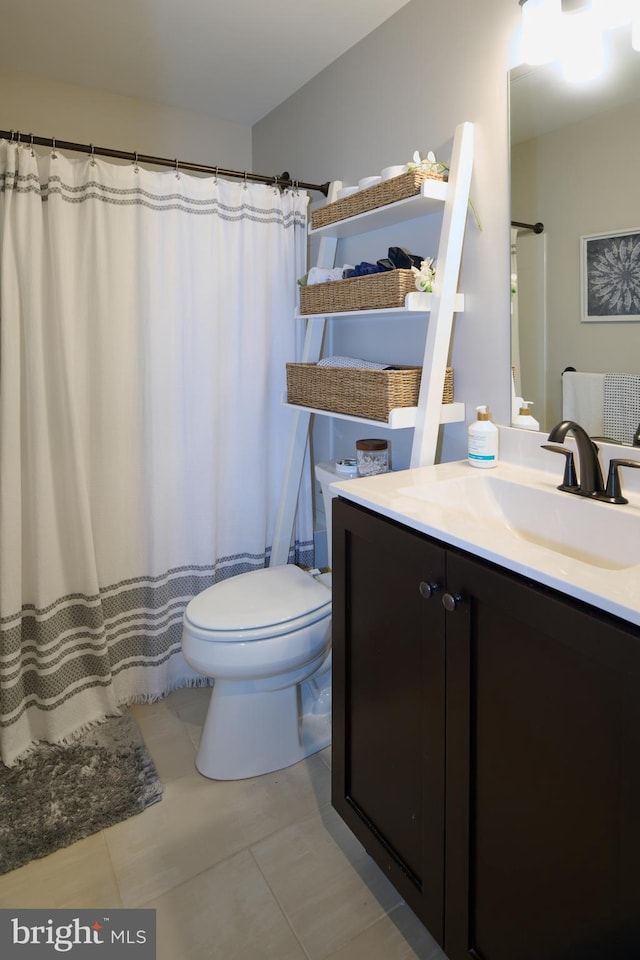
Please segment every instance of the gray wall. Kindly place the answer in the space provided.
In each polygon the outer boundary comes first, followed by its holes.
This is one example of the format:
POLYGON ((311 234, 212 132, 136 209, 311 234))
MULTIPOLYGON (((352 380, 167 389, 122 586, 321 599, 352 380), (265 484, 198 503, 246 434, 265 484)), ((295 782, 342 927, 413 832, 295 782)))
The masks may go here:
MULTIPOLYGON (((253 127, 253 166, 255 170, 289 170, 293 176, 313 183, 336 179, 351 184, 387 165, 408 161, 415 150, 434 150, 439 158, 448 161, 455 124, 467 120, 475 123, 476 151, 471 193, 484 227, 481 233, 469 215, 459 288, 466 294, 467 310, 456 319, 451 361, 455 374, 455 398, 467 403, 467 420, 473 419, 475 404, 488 403, 497 422, 507 423, 510 417, 509 214, 507 107, 507 73, 520 10, 515 0, 483 0, 482 5, 463 0, 414 0, 253 127)), ((411 363, 422 359, 421 331, 373 323, 365 335, 344 323, 335 327, 331 353, 351 352, 372 359, 387 359, 411 363)), ((370 249, 338 249, 337 264, 349 260, 351 254, 377 260, 392 243, 409 246, 417 253, 433 256, 437 250, 437 228, 427 222, 422 229, 389 236, 385 230, 367 241, 370 249)), ((318 457, 350 455, 357 433, 336 420, 330 429, 325 421, 314 435, 318 457)), ((443 427, 442 459, 454 459, 466 456, 466 424, 443 427)), ((395 468, 405 466, 410 440, 391 435, 395 468)))
MULTIPOLYGON (((1 128, 74 142, 85 143, 166 158, 177 157, 181 160, 233 169, 251 169, 251 128, 145 100, 113 94, 91 88, 47 79, 39 76, 0 69, 1 128)), ((27 62, 25 68, 38 66, 27 62)))

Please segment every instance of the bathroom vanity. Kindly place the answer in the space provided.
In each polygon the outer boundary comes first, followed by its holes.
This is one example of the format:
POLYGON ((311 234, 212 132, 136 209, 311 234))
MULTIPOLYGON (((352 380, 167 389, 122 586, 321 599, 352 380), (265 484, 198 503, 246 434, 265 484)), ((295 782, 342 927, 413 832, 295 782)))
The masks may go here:
MULTIPOLYGON (((580 957, 619 960, 640 956, 640 627, 640 601, 628 597, 638 592, 638 567, 605 559, 592 576, 605 584, 619 576, 626 584, 607 612, 589 601, 591 568, 598 565, 557 552, 556 570, 539 543, 500 547, 505 555, 496 563, 497 544, 515 539, 490 517, 459 519, 441 503, 422 499, 438 479, 467 481, 464 463, 447 465, 342 485, 333 512, 333 805, 452 960, 567 960, 580 957), (406 481, 425 475, 412 498, 406 481), (535 566, 545 567, 547 583, 540 582, 535 566)), ((557 492, 551 474, 540 481, 553 506, 557 492)))

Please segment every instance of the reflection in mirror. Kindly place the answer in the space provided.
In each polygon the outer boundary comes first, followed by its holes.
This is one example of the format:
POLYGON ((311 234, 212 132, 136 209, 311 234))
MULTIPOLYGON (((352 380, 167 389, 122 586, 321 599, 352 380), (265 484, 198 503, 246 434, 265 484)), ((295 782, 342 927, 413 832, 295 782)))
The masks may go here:
POLYGON ((511 203, 512 220, 526 224, 544 223, 544 231, 538 234, 526 227, 512 227, 512 361, 514 369, 514 395, 533 402, 533 413, 544 431, 566 417, 583 423, 592 435, 605 436, 622 443, 632 443, 640 420, 640 53, 631 50, 628 26, 608 33, 606 75, 588 85, 568 84, 555 63, 541 67, 519 66, 510 73, 511 203), (609 286, 602 286, 594 255, 601 252, 609 286), (592 306, 589 294, 596 294, 599 285, 607 302, 592 306), (563 378, 563 371, 570 366, 577 372, 563 378))

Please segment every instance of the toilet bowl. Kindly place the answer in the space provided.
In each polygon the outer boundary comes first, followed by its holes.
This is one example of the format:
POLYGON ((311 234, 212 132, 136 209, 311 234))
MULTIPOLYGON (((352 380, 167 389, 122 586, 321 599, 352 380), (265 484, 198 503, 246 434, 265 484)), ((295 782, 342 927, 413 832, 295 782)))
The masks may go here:
MULTIPOLYGON (((182 649, 186 660, 194 670, 215 680, 195 764, 204 777, 225 780, 252 777, 287 767, 330 744, 331 676, 331 574, 305 571, 291 563, 244 573, 209 587, 190 601, 183 617, 182 649)), ((322 486, 330 552, 331 483, 343 478, 332 464, 317 465, 315 473, 322 486)))

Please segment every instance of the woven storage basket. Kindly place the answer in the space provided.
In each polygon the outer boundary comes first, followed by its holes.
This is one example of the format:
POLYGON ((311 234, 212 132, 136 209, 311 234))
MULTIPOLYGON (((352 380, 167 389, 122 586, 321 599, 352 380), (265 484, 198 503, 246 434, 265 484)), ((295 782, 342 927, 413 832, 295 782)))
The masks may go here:
POLYGON ((387 180, 312 211, 311 218, 311 229, 318 229, 327 225, 418 194, 422 184, 426 179, 447 180, 446 176, 417 169, 387 180))
MULTIPOLYGON (((289 403, 380 421, 388 421, 390 410, 403 407, 417 406, 422 369, 418 367, 401 367, 390 370, 380 370, 361 368, 332 368, 310 363, 287 363, 287 397, 289 403)), ((453 368, 446 369, 443 403, 453 403, 453 368)))
POLYGON ((416 290, 414 276, 411 270, 391 270, 380 273, 300 287, 300 315, 324 314, 340 312, 403 307, 406 294, 416 290))

